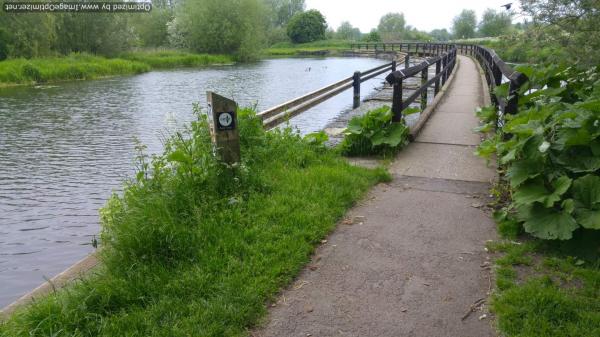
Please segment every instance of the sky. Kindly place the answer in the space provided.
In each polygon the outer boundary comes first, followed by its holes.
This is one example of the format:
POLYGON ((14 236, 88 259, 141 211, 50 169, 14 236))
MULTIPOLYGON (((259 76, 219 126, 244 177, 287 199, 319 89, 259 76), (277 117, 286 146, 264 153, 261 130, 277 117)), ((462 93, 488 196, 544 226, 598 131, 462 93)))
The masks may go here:
POLYGON ((513 8, 518 7, 518 1, 504 0, 306 0, 306 9, 317 9, 325 16, 330 27, 336 29, 342 21, 348 21, 354 26, 359 28, 363 33, 368 32, 373 28, 377 27, 380 17, 389 12, 403 12, 407 24, 424 31, 430 31, 437 28, 445 28, 450 30, 452 23, 452 19, 464 9, 476 10, 478 21, 486 8, 505 10, 499 6, 513 2, 513 8))

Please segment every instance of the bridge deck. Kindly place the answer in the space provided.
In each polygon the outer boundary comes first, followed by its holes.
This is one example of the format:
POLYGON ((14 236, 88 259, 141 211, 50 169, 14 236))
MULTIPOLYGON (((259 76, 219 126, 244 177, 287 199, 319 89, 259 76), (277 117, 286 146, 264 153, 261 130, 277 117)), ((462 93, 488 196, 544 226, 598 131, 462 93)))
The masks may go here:
POLYGON ((486 297, 492 286, 489 270, 485 268, 488 257, 484 249, 485 240, 495 238, 494 224, 483 209, 494 172, 472 154, 480 138, 470 130, 478 124, 473 110, 482 103, 481 80, 476 66, 470 58, 461 57, 455 79, 448 92, 415 142, 402 151, 390 167, 395 179, 390 183, 376 186, 364 203, 351 210, 348 217, 354 220, 352 225, 342 224, 316 252, 312 262, 300 275, 294 285, 282 293, 263 328, 254 332, 254 336, 440 336, 482 337, 494 335, 485 308, 462 320, 474 302, 486 297), (488 319, 479 319, 485 312, 488 319))

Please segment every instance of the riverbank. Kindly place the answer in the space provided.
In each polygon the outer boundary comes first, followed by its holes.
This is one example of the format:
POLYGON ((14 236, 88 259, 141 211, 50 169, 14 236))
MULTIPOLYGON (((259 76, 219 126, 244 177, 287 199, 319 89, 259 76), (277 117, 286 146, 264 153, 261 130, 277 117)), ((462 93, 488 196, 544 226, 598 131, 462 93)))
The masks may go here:
POLYGON ((296 44, 289 42, 278 43, 264 50, 263 52, 266 56, 277 57, 286 57, 293 56, 312 55, 333 56, 341 54, 343 51, 350 50, 351 41, 339 40, 323 40, 308 43, 296 44))
POLYGON ((13 59, 0 62, 0 87, 49 83, 72 80, 86 80, 119 75, 126 75, 143 73, 156 69, 161 69, 181 67, 198 67, 211 65, 230 64, 234 62, 232 56, 222 55, 196 54, 174 51, 141 51, 122 54, 115 58, 109 58, 87 54, 73 54, 63 57, 28 59, 13 59))
POLYGON ((220 336, 242 335, 266 313, 265 303, 273 299, 281 287, 289 283, 308 260, 315 247, 332 229, 348 208, 357 202, 372 185, 389 178, 385 172, 351 166, 335 151, 327 149, 317 142, 305 140, 288 130, 266 133, 251 112, 244 111, 240 120, 243 165, 234 171, 220 165, 213 159, 209 136, 204 119, 192 124, 190 134, 172 139, 166 146, 167 152, 148 163, 145 156, 138 157, 140 170, 133 181, 127 184, 122 197, 113 197, 102 211, 102 266, 86 279, 18 311, 6 322, 0 324, 0 336, 51 335, 58 331, 65 335, 119 336, 124 335, 164 336, 170 334, 220 336))

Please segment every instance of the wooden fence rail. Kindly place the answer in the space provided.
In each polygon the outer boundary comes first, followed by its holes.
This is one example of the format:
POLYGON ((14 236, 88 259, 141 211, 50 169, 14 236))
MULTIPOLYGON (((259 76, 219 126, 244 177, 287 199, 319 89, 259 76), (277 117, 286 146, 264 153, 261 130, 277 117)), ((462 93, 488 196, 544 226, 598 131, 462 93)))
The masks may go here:
POLYGON ((362 72, 355 72, 353 76, 344 79, 302 96, 263 111, 256 115, 263 120, 265 128, 270 129, 274 127, 288 119, 297 115, 350 88, 354 87, 354 109, 360 104, 360 84, 366 81, 388 72, 396 70, 396 60, 362 72))
POLYGON ((502 117, 505 113, 514 114, 518 110, 519 88, 529 80, 524 74, 514 70, 501 59, 493 50, 478 45, 468 44, 418 42, 395 42, 391 43, 353 43, 349 46, 355 52, 369 51, 400 52, 405 54, 403 59, 405 66, 403 70, 397 71, 397 65, 395 61, 361 72, 356 72, 351 76, 307 94, 258 113, 266 128, 270 129, 290 118, 295 116, 350 88, 354 88, 353 101, 353 108, 360 106, 360 84, 387 72, 392 72, 385 78, 394 88, 392 109, 394 113, 394 122, 402 119, 402 112, 420 96, 422 111, 426 108, 429 88, 434 86, 434 96, 439 93, 440 87, 444 85, 454 68, 458 53, 474 57, 480 64, 484 72, 491 95, 492 101, 499 109, 499 125, 501 125, 502 117), (421 80, 421 86, 404 101, 402 95, 403 80, 420 74, 421 80), (496 95, 494 89, 506 81, 510 82, 508 99, 496 95), (418 65, 409 68, 408 62, 410 55, 425 56, 430 58, 418 65), (428 74, 429 66, 435 65, 435 76, 429 80, 428 74))
POLYGON ((402 112, 420 96, 421 98, 421 111, 427 107, 428 89, 433 86, 434 88, 434 97, 440 92, 440 85, 443 86, 452 72, 456 63, 457 48, 452 48, 446 53, 428 59, 419 64, 409 68, 393 72, 386 77, 386 81, 393 86, 393 100, 392 104, 393 122, 398 122, 402 120, 402 112), (421 85, 405 101, 403 98, 403 83, 406 79, 417 76, 420 73, 421 81, 421 85), (435 64, 435 76, 429 80, 429 67, 435 64))

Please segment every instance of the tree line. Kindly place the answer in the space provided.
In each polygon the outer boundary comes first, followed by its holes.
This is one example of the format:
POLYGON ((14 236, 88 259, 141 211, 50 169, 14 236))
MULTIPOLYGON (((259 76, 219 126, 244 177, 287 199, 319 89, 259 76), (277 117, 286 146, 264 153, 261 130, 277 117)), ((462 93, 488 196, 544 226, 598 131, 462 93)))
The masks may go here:
POLYGON ((305 0, 152 0, 153 10, 149 13, 28 13, 16 14, 0 11, 0 59, 21 57, 28 58, 63 55, 82 52, 110 56, 137 49, 167 48, 187 50, 194 52, 232 55, 243 61, 257 58, 264 47, 280 42, 302 43, 330 39, 373 42, 406 40, 443 41, 481 37, 516 36, 522 40, 550 42, 560 46, 581 44, 588 55, 597 51, 600 39, 596 38, 599 27, 600 0, 521 0, 523 11, 532 20, 524 23, 513 24, 513 11, 486 9, 479 21, 474 10, 465 9, 454 18, 451 29, 437 29, 427 32, 419 30, 408 24, 403 13, 388 13, 382 16, 377 27, 369 32, 362 32, 347 21, 340 24, 336 29, 329 27, 323 14, 316 10, 305 10, 305 0))

